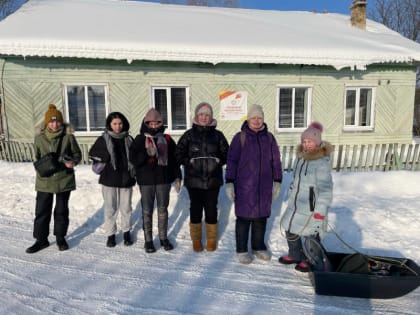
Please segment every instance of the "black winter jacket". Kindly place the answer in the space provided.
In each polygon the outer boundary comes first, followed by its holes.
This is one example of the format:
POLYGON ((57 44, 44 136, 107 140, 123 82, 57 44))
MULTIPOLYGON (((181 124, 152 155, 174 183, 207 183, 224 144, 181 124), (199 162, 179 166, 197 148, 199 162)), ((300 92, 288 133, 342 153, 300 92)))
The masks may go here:
POLYGON ((223 133, 217 130, 215 126, 201 126, 193 123, 192 128, 186 131, 180 139, 177 145, 176 154, 177 161, 184 166, 184 175, 185 177, 184 184, 187 188, 210 189, 214 189, 223 185, 223 172, 222 167, 226 162, 229 145, 223 133))
MULTIPOLYGON (((165 134, 165 138, 168 145, 168 165, 166 166, 158 165, 157 160, 152 158, 147 154, 145 146, 146 137, 143 133, 148 132, 152 133, 143 122, 139 136, 138 134, 130 148, 130 161, 134 166, 136 170, 136 177, 138 185, 147 185, 170 184, 177 178, 182 179, 180 167, 175 158, 176 143, 169 135, 165 134)), ((163 127, 159 131, 163 133, 164 129, 163 127)), ((156 144, 156 139, 154 139, 154 140, 156 144)))
POLYGON ((135 178, 129 173, 127 156, 125 146, 125 139, 116 139, 111 137, 114 147, 116 163, 116 169, 115 171, 110 161, 110 155, 107 149, 105 140, 103 136, 99 136, 89 151, 89 156, 92 156, 100 158, 102 162, 107 163, 104 169, 101 173, 99 177, 99 183, 105 186, 112 187, 126 188, 131 187, 135 185, 135 178))

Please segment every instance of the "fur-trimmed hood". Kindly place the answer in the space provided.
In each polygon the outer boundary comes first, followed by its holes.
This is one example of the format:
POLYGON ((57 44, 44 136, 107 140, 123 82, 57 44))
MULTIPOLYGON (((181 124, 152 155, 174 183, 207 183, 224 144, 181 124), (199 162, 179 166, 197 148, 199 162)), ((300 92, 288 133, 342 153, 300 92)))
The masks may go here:
POLYGON ((302 158, 305 160, 315 160, 321 158, 325 156, 330 156, 331 153, 333 149, 332 145, 328 142, 327 141, 323 141, 319 147, 310 152, 305 152, 304 153, 302 144, 299 144, 296 150, 296 157, 298 158, 302 158))

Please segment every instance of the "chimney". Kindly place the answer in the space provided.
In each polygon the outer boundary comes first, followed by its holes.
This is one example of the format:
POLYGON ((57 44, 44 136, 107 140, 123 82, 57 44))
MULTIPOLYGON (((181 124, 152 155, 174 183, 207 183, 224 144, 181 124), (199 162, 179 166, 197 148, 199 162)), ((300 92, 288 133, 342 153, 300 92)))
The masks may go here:
POLYGON ((366 29, 366 13, 367 1, 365 0, 354 0, 350 7, 351 15, 351 24, 356 27, 360 29, 366 29))

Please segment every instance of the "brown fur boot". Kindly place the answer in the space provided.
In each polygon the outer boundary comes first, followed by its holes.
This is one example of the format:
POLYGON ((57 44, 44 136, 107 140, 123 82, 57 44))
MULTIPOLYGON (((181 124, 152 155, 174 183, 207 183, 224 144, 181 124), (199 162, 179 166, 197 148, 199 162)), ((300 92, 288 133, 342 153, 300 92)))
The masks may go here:
POLYGON ((202 223, 190 223, 190 235, 192 242, 193 246, 193 250, 196 252, 200 252, 203 251, 202 240, 202 223))
POLYGON ((217 246, 218 223, 214 224, 206 224, 206 237, 207 241, 206 250, 209 251, 215 251, 217 246))

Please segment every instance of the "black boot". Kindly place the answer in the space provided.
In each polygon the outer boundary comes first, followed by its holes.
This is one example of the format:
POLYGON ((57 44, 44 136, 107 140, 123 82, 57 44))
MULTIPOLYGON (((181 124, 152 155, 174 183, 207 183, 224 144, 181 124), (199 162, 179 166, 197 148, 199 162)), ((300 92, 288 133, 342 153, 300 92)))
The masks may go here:
POLYGON ((156 250, 154 246, 154 245, 153 241, 146 241, 144 247, 145 247, 145 251, 148 253, 154 253, 156 250))
POLYGON ((113 235, 109 236, 108 237, 106 245, 108 247, 114 247, 116 246, 116 242, 115 235, 114 233, 113 235))
POLYGON ((36 240, 36 242, 30 247, 26 249, 26 253, 30 254, 35 253, 49 246, 49 241, 47 240, 36 240))
POLYGON ((163 248, 167 251, 172 250, 174 247, 173 246, 168 239, 163 239, 165 240, 160 240, 160 243, 163 248))
POLYGON ((126 231, 128 232, 124 232, 123 236, 124 238, 124 245, 126 246, 130 246, 134 243, 133 242, 131 239, 130 231, 126 231))
POLYGON ((69 249, 69 245, 68 244, 63 236, 57 236, 56 239, 56 241, 59 251, 64 251, 69 249))

